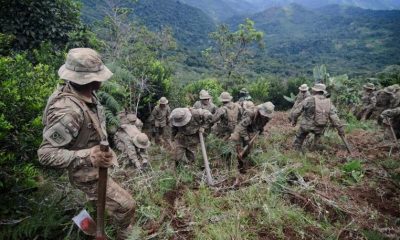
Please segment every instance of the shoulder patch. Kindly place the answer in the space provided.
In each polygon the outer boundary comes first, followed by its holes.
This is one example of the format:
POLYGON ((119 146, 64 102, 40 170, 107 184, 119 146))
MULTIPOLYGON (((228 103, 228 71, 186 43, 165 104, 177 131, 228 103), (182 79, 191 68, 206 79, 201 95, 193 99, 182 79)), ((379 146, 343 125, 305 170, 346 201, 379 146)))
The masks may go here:
POLYGON ((75 121, 71 115, 67 114, 68 115, 63 116, 59 121, 49 128, 43 133, 44 138, 48 140, 53 146, 58 147, 64 146, 68 144, 72 141, 72 139, 78 135, 80 127, 78 123, 75 121))

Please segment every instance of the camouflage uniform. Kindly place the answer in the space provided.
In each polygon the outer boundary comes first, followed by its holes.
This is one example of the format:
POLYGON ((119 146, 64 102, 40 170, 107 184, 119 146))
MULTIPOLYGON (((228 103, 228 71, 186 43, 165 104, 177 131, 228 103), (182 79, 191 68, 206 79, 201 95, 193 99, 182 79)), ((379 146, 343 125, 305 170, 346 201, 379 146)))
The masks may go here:
MULTIPOLYGON (((392 126, 397 138, 399 139, 400 137, 400 107, 396 107, 398 108, 389 109, 382 112, 381 117, 384 119, 389 118, 390 122, 391 122, 392 126)), ((387 139, 392 139, 392 137, 391 137, 387 139)), ((388 134, 387 132, 386 134, 388 134)))
POLYGON ((219 98, 224 105, 217 110, 212 119, 212 124, 216 123, 213 128, 213 131, 218 137, 225 138, 229 137, 233 132, 239 120, 241 112, 241 108, 239 104, 231 102, 232 98, 229 93, 223 92, 219 98))
POLYGON ((395 107, 391 105, 395 102, 393 102, 393 98, 394 98, 393 94, 395 90, 394 88, 390 86, 376 92, 376 102, 374 110, 373 115, 374 118, 378 119, 378 123, 381 124, 382 120, 380 116, 383 111, 390 108, 395 107))
MULTIPOLYGON (((126 168, 133 165, 139 170, 146 169, 148 164, 148 154, 146 148, 149 146, 143 147, 137 146, 133 140, 140 134, 145 134, 140 132, 140 131, 136 126, 128 124, 123 124, 118 130, 114 137, 114 142, 117 148, 121 153, 119 157, 123 167, 126 168)), ((149 141, 146 145, 150 145, 149 141)))
POLYGON ((212 102, 212 96, 205 90, 201 90, 199 94, 199 96, 200 100, 195 102, 195 103, 193 106, 194 109, 203 109, 207 110, 213 114, 216 112, 217 108, 212 102), (206 103, 204 102, 202 101, 206 101, 206 103))
POLYGON ((373 84, 367 84, 365 85, 364 86, 364 90, 365 89, 362 94, 361 101, 362 105, 360 109, 357 114, 357 119, 362 120, 368 119, 372 113, 372 112, 375 107, 376 103, 376 99, 375 92, 374 93, 375 88, 373 84))
MULTIPOLYGON (((45 127, 43 133, 43 141, 38 151, 39 160, 41 164, 52 167, 68 169, 69 179, 72 185, 84 192, 89 200, 97 200, 97 186, 99 169, 92 166, 91 155, 91 148, 95 146, 99 145, 100 141, 107 138, 105 119, 103 108, 97 99, 94 94, 90 99, 75 91, 71 84, 67 83, 56 90, 49 98, 43 117, 43 123, 45 127)), ((61 79, 66 79, 79 85, 89 82, 93 74, 96 80, 91 81, 104 81, 109 78, 113 74, 103 65, 98 66, 97 64, 102 63, 96 52, 90 49, 72 49, 68 54, 66 64, 60 68, 59 73, 61 79), (95 72, 89 72, 89 76, 78 78, 78 80, 73 79, 76 75, 88 73, 86 72, 74 72, 75 68, 89 69, 95 72), (93 57, 89 63, 96 64, 95 66, 88 66, 86 61, 87 56, 93 57), (75 65, 74 69, 70 65, 75 65)), ((107 187, 107 195, 106 208, 109 213, 114 219, 121 232, 126 230, 130 226, 135 210, 135 203, 131 195, 117 184, 113 179, 109 177, 107 187)))
POLYGON ((301 102, 311 95, 309 91, 308 92, 308 88, 306 84, 307 90, 304 91, 302 90, 301 89, 295 99, 294 106, 293 104, 293 109, 300 105, 301 102))
POLYGON ((172 127, 172 137, 174 141, 175 145, 175 162, 177 165, 184 161, 184 155, 189 162, 194 162, 195 158, 195 152, 200 141, 199 138, 199 131, 204 131, 204 129, 207 129, 211 121, 212 117, 211 113, 209 111, 201 109, 183 108, 177 108, 172 111, 170 116, 172 127))
MULTIPOLYGON (((344 131, 343 126, 339 119, 337 115, 337 111, 335 107, 331 102, 330 99, 326 98, 325 95, 315 95, 309 97, 303 101, 301 105, 293 111, 292 116, 293 125, 297 124, 296 123, 298 118, 303 114, 302 121, 300 127, 293 145, 297 150, 301 149, 303 143, 309 133, 314 133, 314 144, 318 143, 328 123, 321 125, 316 122, 316 101, 321 102, 320 104, 329 109, 325 112, 327 120, 331 122, 333 126, 337 128, 339 133, 344 135, 344 131)), ((326 94, 326 88, 324 84, 316 84, 312 90, 317 92, 320 91, 326 94)))
POLYGON ((122 111, 118 113, 118 115, 120 120, 120 124, 129 124, 134 125, 140 130, 142 130, 143 126, 143 122, 138 118, 136 114, 132 113, 129 113, 125 111, 122 111))
POLYGON ((160 104, 155 107, 152 112, 150 118, 150 123, 151 121, 152 125, 154 128, 153 130, 155 135, 155 139, 157 143, 161 142, 162 139, 166 140, 166 135, 165 137, 166 132, 166 128, 169 124, 169 120, 168 118, 171 112, 170 108, 168 104, 168 100, 165 98, 161 98, 159 101, 164 100, 162 101, 165 106, 166 107, 161 107, 160 104))

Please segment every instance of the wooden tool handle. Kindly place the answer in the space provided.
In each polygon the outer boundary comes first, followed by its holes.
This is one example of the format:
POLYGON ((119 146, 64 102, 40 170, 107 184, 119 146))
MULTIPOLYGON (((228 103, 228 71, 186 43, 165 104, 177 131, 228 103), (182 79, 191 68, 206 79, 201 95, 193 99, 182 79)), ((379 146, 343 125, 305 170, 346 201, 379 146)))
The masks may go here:
MULTIPOLYGON (((105 207, 106 200, 107 180, 108 175, 107 168, 104 168, 100 167, 99 170, 98 189, 97 210, 97 219, 96 240, 104 240, 106 239, 104 223, 105 207)), ((107 141, 101 141, 100 146, 100 150, 103 152, 108 152, 109 150, 109 145, 107 141)))

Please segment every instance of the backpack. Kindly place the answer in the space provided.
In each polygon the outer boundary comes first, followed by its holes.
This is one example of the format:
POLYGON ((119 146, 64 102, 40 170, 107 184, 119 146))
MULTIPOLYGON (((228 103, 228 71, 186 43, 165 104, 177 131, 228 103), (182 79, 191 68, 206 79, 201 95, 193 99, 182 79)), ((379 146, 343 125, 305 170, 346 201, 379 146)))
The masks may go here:
POLYGON ((239 110, 239 106, 236 104, 234 103, 229 106, 223 106, 223 108, 225 108, 227 115, 227 124, 229 128, 233 130, 237 124, 237 123, 239 119, 239 115, 240 111, 239 110))
POLYGON ((331 107, 331 103, 330 99, 327 98, 323 99, 319 99, 318 97, 314 97, 315 101, 315 111, 314 120, 316 125, 319 126, 325 126, 328 124, 330 111, 331 107))

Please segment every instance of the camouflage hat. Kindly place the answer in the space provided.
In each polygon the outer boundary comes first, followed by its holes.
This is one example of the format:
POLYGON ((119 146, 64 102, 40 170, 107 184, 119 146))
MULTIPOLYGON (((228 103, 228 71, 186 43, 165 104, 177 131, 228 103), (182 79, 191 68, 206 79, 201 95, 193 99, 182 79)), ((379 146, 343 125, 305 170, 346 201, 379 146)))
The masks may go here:
POLYGON ((219 97, 219 100, 222 102, 229 102, 231 101, 233 97, 227 92, 222 92, 219 97))
POLYGON ((243 88, 238 92, 244 94, 249 94, 249 92, 246 88, 243 88))
POLYGON ((390 94, 394 94, 396 90, 396 88, 392 85, 393 86, 389 86, 383 89, 385 93, 390 94))
POLYGON ((400 90, 400 85, 399 84, 395 84, 391 86, 396 90, 394 91, 396 91, 400 90))
POLYGON ((130 122, 135 122, 137 119, 137 115, 132 113, 130 113, 126 115, 127 120, 130 122))
POLYGON ((312 88, 313 91, 318 92, 323 92, 325 94, 327 93, 326 89, 326 85, 325 84, 317 83, 319 84, 315 84, 312 88))
POLYGON ((370 90, 375 90, 376 89, 374 84, 372 83, 368 83, 362 86, 364 87, 362 88, 370 90))
POLYGON ((247 100, 243 102, 243 108, 248 109, 250 109, 256 106, 255 105, 252 101, 247 101, 247 100))
POLYGON ((273 103, 271 102, 267 102, 262 104, 261 104, 257 106, 257 108, 260 114, 263 116, 270 118, 272 118, 274 113, 274 107, 275 107, 273 103))
POLYGON ((209 92, 205 90, 201 90, 199 94, 199 98, 202 100, 210 99, 213 97, 208 93, 209 92))
POLYGON ((151 144, 148 137, 145 133, 140 133, 136 135, 135 135, 132 140, 135 146, 142 149, 146 149, 146 148, 150 147, 151 144))
POLYGON ((168 104, 168 101, 166 97, 161 97, 159 101, 160 104, 168 104))
POLYGON ((58 74, 61 79, 73 82, 80 85, 84 85, 94 81, 102 82, 108 80, 113 74, 103 63, 99 54, 95 51, 89 48, 74 48, 69 51, 64 65, 62 65, 58 71, 58 74))
POLYGON ((170 122, 171 122, 173 126, 180 127, 187 125, 190 122, 192 115, 189 109, 187 108, 177 108, 173 110, 170 115, 170 122))
POLYGON ((302 84, 299 88, 300 91, 308 91, 309 89, 310 88, 306 85, 308 84, 302 84))

